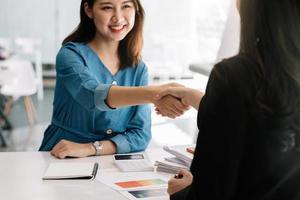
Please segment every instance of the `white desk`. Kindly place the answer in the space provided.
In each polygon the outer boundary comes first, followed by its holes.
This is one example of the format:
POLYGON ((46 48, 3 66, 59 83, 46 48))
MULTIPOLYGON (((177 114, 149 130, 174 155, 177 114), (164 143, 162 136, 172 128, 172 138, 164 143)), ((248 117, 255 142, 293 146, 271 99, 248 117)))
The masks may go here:
MULTIPOLYGON (((83 180, 51 181, 43 181, 42 178, 48 166, 51 161, 60 162, 74 162, 74 159, 57 160, 48 153, 34 152, 18 152, 16 153, 0 153, 0 199, 7 200, 127 200, 122 195, 96 180, 83 180)), ((100 165, 97 176, 101 176, 102 173, 112 173, 119 170, 113 165, 113 160, 112 156, 100 156, 98 157, 90 157, 77 159, 77 162, 84 162, 97 161, 100 165)), ((169 155, 161 149, 148 149, 146 152, 153 163, 156 159, 161 159, 164 157, 169 155)))

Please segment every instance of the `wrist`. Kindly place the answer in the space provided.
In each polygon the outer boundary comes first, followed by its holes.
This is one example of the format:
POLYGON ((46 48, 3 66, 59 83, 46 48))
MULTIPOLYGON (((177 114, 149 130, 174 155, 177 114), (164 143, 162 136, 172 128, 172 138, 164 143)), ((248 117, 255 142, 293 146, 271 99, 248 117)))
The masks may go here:
POLYGON ((103 142, 99 141, 94 141, 96 142, 91 143, 94 150, 93 152, 95 153, 92 155, 99 156, 101 154, 103 147, 103 142))
POLYGON ((148 104, 149 103, 155 104, 157 101, 156 96, 159 92, 160 91, 160 87, 158 86, 146 86, 143 91, 145 91, 145 92, 142 96, 146 97, 145 98, 145 100, 148 104))
POLYGON ((190 102, 191 100, 190 104, 191 102, 190 106, 191 105, 197 110, 199 109, 199 105, 201 100, 203 96, 203 93, 198 90, 194 89, 190 89, 192 90, 191 93, 192 94, 191 97, 190 102))
POLYGON ((94 156, 96 154, 96 150, 94 146, 93 147, 93 143, 88 143, 87 146, 87 150, 88 154, 87 152, 88 156, 94 156))

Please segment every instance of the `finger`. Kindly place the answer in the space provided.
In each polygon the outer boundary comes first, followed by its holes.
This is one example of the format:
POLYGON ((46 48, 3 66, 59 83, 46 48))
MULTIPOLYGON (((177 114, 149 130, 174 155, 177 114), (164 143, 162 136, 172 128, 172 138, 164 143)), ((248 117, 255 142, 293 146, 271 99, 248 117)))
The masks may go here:
POLYGON ((52 150, 57 151, 65 146, 67 146, 65 145, 69 142, 68 141, 63 139, 61 140, 54 146, 52 150))
POLYGON ((60 159, 63 159, 70 155, 71 155, 70 150, 66 147, 65 147, 61 149, 56 153, 56 157, 60 159))
POLYGON ((176 116, 179 116, 183 114, 183 112, 175 106, 176 103, 174 102, 172 103, 170 103, 166 105, 166 110, 167 108, 168 113, 170 113, 176 116))
POLYGON ((189 103, 187 99, 188 98, 182 98, 181 101, 184 106, 189 107, 190 107, 189 103))
POLYGON ((158 100, 164 97, 164 96, 171 95, 177 97, 175 93, 174 89, 170 88, 163 90, 156 95, 156 99, 158 100))
POLYGON ((57 156, 59 159, 63 159, 68 156, 68 153, 66 151, 62 151, 58 153, 57 156))
POLYGON ((175 119, 176 117, 177 116, 172 113, 168 112, 166 112, 165 115, 166 116, 172 119, 175 119))
POLYGON ((159 110, 161 114, 166 116, 171 117, 171 116, 174 117, 176 116, 176 113, 172 111, 174 109, 172 108, 168 105, 164 105, 166 106, 161 107, 161 109, 159 109, 159 110))
POLYGON ((60 142, 56 145, 55 146, 52 150, 53 153, 56 154, 62 150, 66 145, 63 143, 60 142))
POLYGON ((186 110, 186 105, 185 107, 182 103, 178 102, 174 102, 174 108, 175 108, 177 113, 180 115, 184 114, 184 113, 187 109, 186 110))
POLYGON ((182 170, 179 171, 179 175, 180 174, 183 176, 191 176, 191 175, 190 171, 182 169, 182 170))

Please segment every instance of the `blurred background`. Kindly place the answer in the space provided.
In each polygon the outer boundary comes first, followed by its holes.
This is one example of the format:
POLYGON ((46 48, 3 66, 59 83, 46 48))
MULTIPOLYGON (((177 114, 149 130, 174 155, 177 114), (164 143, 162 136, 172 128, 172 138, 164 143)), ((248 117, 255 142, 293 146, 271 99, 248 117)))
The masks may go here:
MULTIPOLYGON (((0 0, 0 146, 0 151, 36 151, 41 143, 44 131, 50 122, 52 113, 52 105, 55 83, 55 56, 61 46, 62 40, 79 24, 79 9, 81 0, 0 0)), ((144 33, 144 41, 143 58, 149 69, 151 84, 160 84, 166 82, 178 82, 190 87, 196 88, 204 91, 210 71, 214 64, 224 58, 234 55, 238 52, 239 38, 239 19, 234 0, 141 0, 146 13, 146 19, 144 33)), ((181 117, 174 120, 160 117, 153 114, 152 118, 153 122, 152 132, 153 140, 150 146, 156 146, 182 144, 189 144, 194 142, 198 131, 196 125, 196 111, 190 110, 181 117)))

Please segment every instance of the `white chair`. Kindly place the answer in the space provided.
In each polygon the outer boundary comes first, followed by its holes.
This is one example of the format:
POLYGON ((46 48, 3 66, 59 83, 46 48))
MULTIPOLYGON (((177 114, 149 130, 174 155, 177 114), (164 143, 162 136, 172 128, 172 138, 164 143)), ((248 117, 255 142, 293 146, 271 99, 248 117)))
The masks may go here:
POLYGON ((16 48, 14 48, 16 56, 23 58, 24 57, 34 62, 35 66, 35 78, 37 86, 38 101, 39 100, 43 100, 44 95, 43 88, 42 60, 41 56, 42 57, 40 49, 41 43, 42 43, 40 39, 29 38, 23 37, 18 37, 14 39, 15 47, 16 48))
POLYGON ((31 126, 37 121, 37 117, 35 109, 32 102, 31 96, 37 92, 37 85, 35 81, 35 76, 34 72, 33 67, 30 61, 25 60, 9 59, 10 60, 0 61, 0 86, 1 84, 0 92, 2 95, 11 97, 7 105, 7 109, 5 109, 4 114, 8 115, 13 102, 13 97, 21 97, 23 98, 29 124, 31 126))

